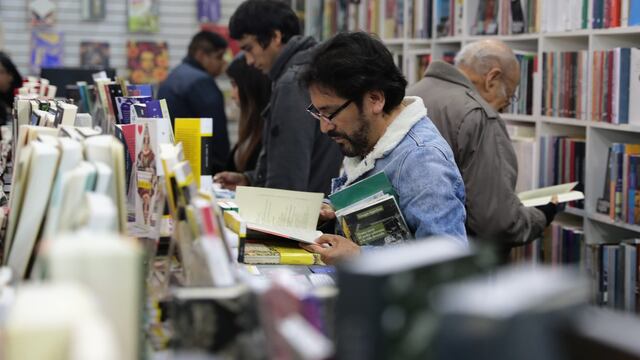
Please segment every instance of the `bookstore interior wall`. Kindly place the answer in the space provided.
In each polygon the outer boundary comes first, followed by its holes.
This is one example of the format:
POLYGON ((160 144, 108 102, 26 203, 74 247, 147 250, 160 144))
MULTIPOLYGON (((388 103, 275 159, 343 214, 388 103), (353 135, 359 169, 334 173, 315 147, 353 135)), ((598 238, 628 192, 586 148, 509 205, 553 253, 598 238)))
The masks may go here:
MULTIPOLYGON (((159 0, 159 31, 154 34, 130 33, 127 29, 127 8, 125 0, 106 1, 106 17, 101 21, 85 21, 81 19, 81 0, 58 0, 54 2, 57 6, 53 28, 63 33, 64 66, 78 66, 80 59, 80 43, 84 41, 93 41, 108 42, 110 46, 110 66, 116 68, 119 75, 127 76, 127 65, 126 46, 127 40, 150 41, 167 41, 171 68, 177 65, 186 54, 186 49, 192 36, 199 28, 196 13, 196 1, 176 0, 159 0)), ((4 31, 4 43, 3 50, 8 51, 22 74, 29 74, 30 48, 30 31, 28 1, 20 0, 2 0, 0 4, 0 21, 4 31)), ((226 25, 230 16, 241 0, 223 0, 221 4, 221 20, 217 23, 226 25)))

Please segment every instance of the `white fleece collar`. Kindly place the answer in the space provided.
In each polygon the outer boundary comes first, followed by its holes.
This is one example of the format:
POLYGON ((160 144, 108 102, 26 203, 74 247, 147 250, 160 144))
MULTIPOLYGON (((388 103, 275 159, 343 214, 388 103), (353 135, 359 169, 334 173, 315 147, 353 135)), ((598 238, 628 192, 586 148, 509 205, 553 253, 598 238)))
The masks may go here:
POLYGON ((345 157, 343 163, 343 168, 347 178, 345 186, 350 184, 356 180, 361 176, 375 167, 376 160, 383 157, 396 147, 414 125, 421 119, 427 115, 427 111, 421 98, 413 96, 408 96, 404 98, 402 104, 406 106, 397 116, 388 127, 383 135, 376 144, 370 153, 364 157, 345 157))

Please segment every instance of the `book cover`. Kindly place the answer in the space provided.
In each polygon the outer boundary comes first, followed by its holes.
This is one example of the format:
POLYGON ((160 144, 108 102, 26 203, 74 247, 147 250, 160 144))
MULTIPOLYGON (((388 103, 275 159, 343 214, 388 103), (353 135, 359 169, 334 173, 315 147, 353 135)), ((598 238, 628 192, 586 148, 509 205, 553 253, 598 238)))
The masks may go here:
POLYGON ((154 202, 158 191, 157 190, 158 183, 157 178, 158 172, 156 154, 158 154, 157 123, 154 119, 139 119, 139 123, 136 124, 136 144, 135 148, 136 156, 135 162, 136 174, 137 194, 135 204, 136 224, 151 227, 155 227, 155 214, 152 214, 154 202))
POLYGON ((151 84, 136 84, 134 85, 128 85, 126 86, 127 90, 127 95, 130 96, 142 96, 151 97, 153 96, 153 92, 151 84))
POLYGON ((129 72, 129 80, 135 84, 156 84, 164 81, 168 74, 169 67, 168 42, 137 41, 129 40, 127 43, 127 65, 129 72))
POLYGON ((629 11, 628 26, 633 26, 640 25, 640 0, 629 0, 629 11))
POLYGON ((125 97, 119 96, 115 98, 116 102, 117 118, 119 124, 131 124, 131 116, 132 106, 135 104, 145 104, 153 100, 151 96, 129 96, 125 97))
POLYGON ((335 213, 341 225, 345 236, 360 246, 367 245, 386 245, 396 243, 406 239, 412 238, 412 234, 407 225, 396 201, 394 196, 390 195, 386 195, 377 198, 360 206, 353 208, 346 208, 335 213))
POLYGON ((202 23, 214 23, 219 21, 221 17, 221 9, 220 0, 197 0, 197 20, 202 23))
POLYGON ((56 20, 55 18, 57 5, 55 1, 49 0, 31 0, 28 5, 28 9, 30 16, 30 23, 32 27, 49 27, 54 25, 56 20))
POLYGON ((41 68, 58 67, 63 66, 63 34, 62 32, 49 29, 38 28, 32 30, 31 35, 30 68, 33 73, 39 73, 41 68))
POLYGON ((246 264, 268 264, 291 265, 323 265, 319 254, 311 253, 301 248, 296 244, 289 243, 282 241, 262 241, 246 239, 241 239, 238 251, 238 262, 246 264))
POLYGON ((213 133, 213 120, 210 118, 175 118, 175 138, 177 142, 182 142, 184 149, 185 158, 190 161, 198 188, 209 189, 213 185, 212 180, 213 170, 211 166, 212 162, 214 134, 213 133))
POLYGON ((82 0, 81 10, 82 20, 91 21, 101 20, 105 19, 106 13, 106 0, 82 0))
POLYGON ((110 55, 110 44, 107 42, 82 41, 80 44, 80 66, 85 67, 91 67, 100 68, 104 69, 109 67, 110 55))
POLYGON ((374 175, 352 184, 341 190, 329 195, 333 208, 339 210, 378 193, 396 195, 395 191, 384 172, 380 172, 374 175))
POLYGON ((127 15, 128 31, 135 33, 155 33, 159 31, 159 0, 127 0, 127 15))

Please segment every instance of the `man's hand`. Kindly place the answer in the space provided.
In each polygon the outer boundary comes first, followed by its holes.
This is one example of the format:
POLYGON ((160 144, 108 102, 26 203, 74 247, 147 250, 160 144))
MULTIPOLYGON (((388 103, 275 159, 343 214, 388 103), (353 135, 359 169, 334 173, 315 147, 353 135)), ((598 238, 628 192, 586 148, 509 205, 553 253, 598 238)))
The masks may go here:
POLYGON ((319 214, 319 223, 322 223, 330 220, 335 219, 335 212, 334 210, 330 205, 326 203, 322 203, 319 214))
POLYGON ((213 177, 213 181, 217 183, 221 184, 222 188, 236 191, 235 190, 237 186, 246 186, 250 184, 247 178, 244 174, 235 172, 220 172, 213 177))
POLYGON ((321 254, 321 259, 325 264, 332 265, 340 261, 360 254, 360 247, 351 241, 341 236, 336 235, 324 234, 316 240, 316 244, 300 244, 301 247, 310 252, 321 254))

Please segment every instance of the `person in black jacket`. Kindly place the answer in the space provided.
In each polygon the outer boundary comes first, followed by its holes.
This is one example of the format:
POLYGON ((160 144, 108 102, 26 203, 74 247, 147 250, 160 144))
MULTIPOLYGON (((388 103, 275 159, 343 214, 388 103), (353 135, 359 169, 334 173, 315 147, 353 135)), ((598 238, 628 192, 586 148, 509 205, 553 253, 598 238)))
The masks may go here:
POLYGON ((239 124, 239 140, 232 150, 225 170, 241 172, 255 169, 260 151, 262 147, 262 138, 264 123, 261 113, 269 102, 271 91, 271 82, 268 77, 255 68, 247 64, 245 56, 241 55, 233 60, 227 68, 226 72, 231 81, 232 89, 232 98, 240 109, 239 124))
POLYGON ((201 31, 192 38, 188 50, 188 55, 184 58, 182 63, 174 69, 160 86, 158 93, 158 99, 166 99, 173 123, 175 118, 213 118, 213 154, 211 167, 214 174, 224 169, 229 152, 229 141, 227 129, 227 121, 225 113, 224 98, 214 79, 224 71, 225 63, 223 56, 228 45, 226 40, 221 36, 213 32, 201 31))
POLYGON ((8 55, 3 52, 0 52, 0 125, 5 125, 10 119, 12 108, 13 108, 14 94, 15 89, 20 88, 22 84, 22 78, 15 65, 11 60, 8 55))
POLYGON ((262 150, 255 170, 242 173, 234 172, 224 172, 214 176, 214 180, 226 188, 233 189, 239 185, 246 185, 315 192, 329 193, 332 177, 337 177, 343 157, 337 144, 321 133, 319 123, 308 114, 306 110, 310 103, 309 91, 301 86, 299 80, 301 73, 310 61, 316 42, 313 37, 301 37, 299 20, 290 6, 281 1, 265 0, 247 0, 240 5, 230 19, 229 28, 231 37, 238 40, 249 64, 267 74, 273 83, 271 96, 269 104, 263 113, 265 120, 262 150))

